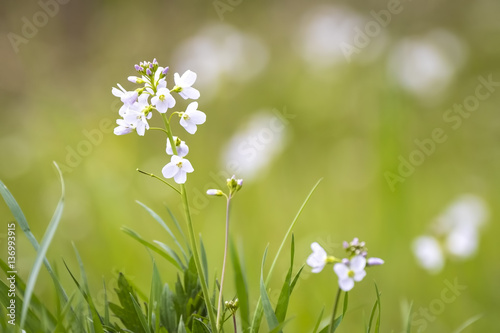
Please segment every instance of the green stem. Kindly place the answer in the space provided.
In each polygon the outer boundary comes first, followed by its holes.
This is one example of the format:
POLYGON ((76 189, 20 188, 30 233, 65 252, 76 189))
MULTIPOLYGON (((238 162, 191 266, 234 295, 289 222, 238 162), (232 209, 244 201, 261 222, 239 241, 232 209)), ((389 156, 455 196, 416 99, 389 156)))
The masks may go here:
POLYGON ((168 136, 168 133, 165 129, 157 127, 151 127, 148 129, 153 130, 159 130, 165 132, 168 136))
POLYGON ((217 319, 217 327, 220 331, 222 324, 222 317, 221 319, 222 311, 222 301, 224 281, 227 254, 228 246, 229 224, 229 218, 230 204, 232 196, 230 192, 227 198, 226 213, 226 218, 225 239, 225 243, 223 263, 221 276, 221 280, 219 296, 218 302, 217 319))
POLYGON ((335 331, 334 325, 335 321, 336 314, 340 297, 341 291, 340 287, 337 292, 334 306, 331 320, 329 332, 332 333, 335 331))
POLYGON ((233 318, 234 332, 237 333, 237 326, 236 317, 234 313, 233 314, 232 316, 233 318))
MULTIPOLYGON (((202 268, 201 261, 199 256, 198 249, 191 217, 190 209, 186 189, 184 184, 181 184, 181 195, 183 203, 191 246, 192 248, 193 256, 196 268, 199 278, 209 318, 210 324, 214 333, 218 332, 216 322, 216 317, 211 303, 210 296, 206 282, 205 274, 202 268)), ((169 122, 165 113, 162 115, 167 133, 174 155, 177 155, 176 146, 172 134, 169 122)))
POLYGON ((176 188, 172 185, 163 179, 151 173, 148 173, 139 169, 136 169, 137 171, 141 173, 149 176, 159 180, 162 182, 167 185, 179 194, 181 194, 181 192, 176 188))

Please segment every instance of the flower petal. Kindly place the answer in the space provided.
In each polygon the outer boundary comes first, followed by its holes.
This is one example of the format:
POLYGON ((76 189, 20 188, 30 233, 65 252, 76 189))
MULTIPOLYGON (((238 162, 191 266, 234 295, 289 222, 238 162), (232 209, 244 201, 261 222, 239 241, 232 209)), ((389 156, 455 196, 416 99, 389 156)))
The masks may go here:
POLYGON ((362 270, 362 271, 355 272, 354 277, 353 276, 354 281, 358 282, 362 280, 366 275, 366 271, 362 270))
POLYGON ((197 125, 199 125, 203 124, 206 120, 206 115, 205 113, 201 111, 196 110, 188 113, 189 116, 191 121, 197 125))
POLYGON ((197 76, 198 75, 194 72, 190 70, 187 70, 181 77, 182 87, 189 87, 193 85, 196 80, 197 76))
POLYGON ((353 280, 349 278, 344 278, 346 279, 339 279, 338 281, 340 289, 341 289, 346 292, 350 291, 354 286, 354 282, 353 280))
POLYGON ((339 278, 339 279, 343 279, 348 278, 348 276, 349 268, 344 264, 342 263, 338 263, 334 265, 333 269, 339 278))
POLYGON ((171 178, 175 176, 179 171, 179 169, 175 163, 171 162, 169 163, 163 167, 162 172, 163 176, 166 178, 171 178))
POLYGON ((181 126, 183 126, 188 133, 193 134, 197 131, 197 125, 190 121, 186 121, 185 119, 181 118, 180 122, 181 126))
POLYGON ((363 256, 357 255, 359 256, 356 256, 350 260, 350 268, 355 272, 363 271, 366 265, 366 258, 363 257, 363 256))
POLYGON ((185 99, 193 99, 195 100, 199 98, 200 97, 200 93, 197 89, 190 87, 185 87, 180 93, 179 91, 179 95, 185 99))
POLYGON ((182 163, 182 167, 181 169, 185 172, 186 172, 190 173, 194 171, 194 167, 193 169, 192 165, 189 160, 185 159, 183 159, 182 163))
POLYGON ((175 182, 179 184, 184 184, 186 182, 187 178, 186 172, 181 169, 179 171, 174 177, 175 182))

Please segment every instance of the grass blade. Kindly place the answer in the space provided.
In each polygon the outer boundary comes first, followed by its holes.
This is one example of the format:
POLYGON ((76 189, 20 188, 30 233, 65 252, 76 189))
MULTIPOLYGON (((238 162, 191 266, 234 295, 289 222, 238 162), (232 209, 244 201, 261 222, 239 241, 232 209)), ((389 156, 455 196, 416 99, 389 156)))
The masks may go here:
POLYGON ((242 264, 239 257, 238 252, 233 241, 230 241, 230 251, 231 259, 235 274, 234 274, 236 290, 237 295, 239 302, 239 310, 242 328, 243 332, 246 332, 250 326, 250 322, 249 318, 250 312, 249 305, 248 286, 246 277, 246 273, 242 264))
POLYGON ((474 316, 465 321, 460 327, 456 329, 453 333, 461 333, 464 329, 468 327, 480 319, 484 315, 480 314, 475 316, 474 316))
POLYGON ((261 269, 260 288, 260 294, 262 301, 263 311, 266 317, 268 324, 270 330, 272 330, 278 326, 279 326, 279 323, 274 312, 269 298, 267 292, 263 277, 264 265, 267 254, 268 247, 266 247, 263 257, 261 269))
POLYGON ((61 196, 49 225, 44 235, 34 263, 27 282, 26 290, 24 296, 24 301, 21 313, 20 327, 23 327, 26 317, 38 275, 42 264, 45 259, 45 256, 59 224, 62 214, 64 206, 65 190, 64 182, 61 171, 56 163, 54 162, 55 165, 59 174, 61 185, 61 196))

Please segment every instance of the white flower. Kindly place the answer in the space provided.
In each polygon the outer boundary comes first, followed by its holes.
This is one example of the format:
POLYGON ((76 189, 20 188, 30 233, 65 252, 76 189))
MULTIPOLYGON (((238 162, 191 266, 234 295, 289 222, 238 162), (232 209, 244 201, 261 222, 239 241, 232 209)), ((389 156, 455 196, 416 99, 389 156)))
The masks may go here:
POLYGON ((444 260, 442 251, 439 243, 434 237, 428 236, 420 236, 414 240, 413 245, 413 252, 417 259, 420 266, 432 273, 437 273, 442 270, 444 264, 444 260))
POLYGON ((313 252, 307 259, 306 263, 311 267, 312 267, 312 272, 314 273, 318 273, 322 271, 327 262, 327 256, 328 258, 326 251, 316 242, 315 242, 311 244, 311 248, 313 252))
MULTIPOLYGON (((177 155, 180 157, 183 157, 187 155, 189 151, 189 148, 184 141, 181 141, 178 137, 174 136, 173 140, 176 146, 177 155)), ((166 152, 169 155, 174 155, 172 147, 169 139, 167 139, 166 152)))
POLYGON ((366 263, 366 259, 362 256, 355 256, 347 263, 338 263, 334 265, 334 270, 338 277, 339 287, 344 291, 350 291, 354 286, 354 281, 359 282, 364 278, 366 274, 365 270, 366 263))
POLYGON ((131 133, 134 129, 135 131, 135 126, 126 122, 124 119, 119 119, 115 122, 120 126, 117 126, 114 130, 114 134, 117 135, 123 135, 131 133))
POLYGON ((472 225, 461 225, 454 228, 449 234, 446 239, 446 247, 449 253, 458 258, 465 259, 473 256, 476 252, 478 247, 479 239, 479 234, 476 228, 472 225))
POLYGON ((194 171, 194 170, 191 164, 188 160, 183 158, 176 155, 172 155, 171 162, 166 165, 162 170, 163 176, 166 178, 174 178, 175 182, 179 184, 185 184, 187 177, 186 173, 190 173, 194 171))
POLYGON ((170 90, 166 86, 166 82, 163 78, 159 82, 157 91, 156 95, 152 97, 151 102, 156 108, 160 113, 164 113, 170 108, 174 107, 176 103, 174 97, 170 94, 170 90))
POLYGON ((138 97, 138 92, 136 91, 127 91, 119 84, 117 84, 120 89, 118 89, 114 87, 112 89, 112 93, 114 96, 119 97, 124 104, 129 105, 133 104, 137 99, 138 97))
POLYGON ((124 120, 129 124, 135 127, 138 135, 142 136, 145 134, 145 130, 150 128, 147 120, 152 117, 152 113, 150 111, 151 108, 148 101, 148 94, 144 94, 139 97, 137 102, 129 106, 129 107, 123 116, 124 120))
POLYGON ((197 89, 191 87, 196 80, 197 74, 189 70, 188 70, 181 76, 177 73, 174 74, 174 78, 175 84, 174 91, 177 91, 182 98, 187 99, 197 99, 201 96, 197 89))
POLYGON ((206 120, 206 114, 201 111, 197 110, 198 106, 198 102, 191 102, 187 107, 186 111, 182 113, 180 123, 186 130, 188 133, 193 134, 197 131, 197 125, 203 124, 206 120))

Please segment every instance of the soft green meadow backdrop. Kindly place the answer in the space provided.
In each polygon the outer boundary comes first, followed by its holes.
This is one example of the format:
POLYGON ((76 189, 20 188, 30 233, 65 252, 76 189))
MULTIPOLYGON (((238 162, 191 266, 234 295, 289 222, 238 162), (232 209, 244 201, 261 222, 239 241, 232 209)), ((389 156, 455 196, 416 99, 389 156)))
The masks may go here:
MULTIPOLYGON (((212 276, 220 274, 223 250, 224 200, 203 195, 207 188, 222 187, 236 165, 245 185, 233 202, 231 236, 244 252, 251 294, 257 300, 261 257, 268 243, 273 254, 303 200, 318 178, 324 178, 295 228, 297 269, 310 253, 309 243, 317 241, 334 254, 341 255, 343 241, 357 237, 367 242, 370 255, 384 258, 386 265, 369 270, 367 277, 350 292, 350 309, 340 332, 361 332, 375 299, 374 280, 382 293, 382 332, 401 332, 404 324, 405 305, 413 301, 414 321, 424 320, 427 332, 452 332, 468 319, 482 313, 482 318, 463 332, 495 332, 499 330, 500 282, 498 204, 500 184, 500 86, 480 87, 488 96, 463 113, 448 111, 456 104, 473 101, 481 77, 500 83, 500 2, 491 0, 455 1, 237 1, 40 1, 4 1, 0 2, 1 65, 0 177, 20 203, 38 240, 42 237, 58 199, 60 188, 52 160, 62 166, 67 189, 64 216, 48 254, 68 288, 73 284, 62 263, 63 258, 76 269, 72 241, 84 260, 93 293, 102 304, 102 278, 112 290, 117 272, 124 272, 141 290, 148 291, 152 265, 148 251, 120 230, 121 225, 132 228, 146 239, 168 240, 162 228, 134 200, 139 200, 168 218, 165 204, 183 219, 180 197, 156 180, 135 172, 136 167, 159 175, 167 161, 164 136, 155 131, 118 137, 111 132, 120 107, 110 88, 120 82, 127 90, 135 87, 125 78, 135 74, 133 64, 156 57, 162 66, 171 66, 169 76, 190 69, 198 73, 199 107, 208 117, 196 136, 182 135, 189 143, 194 173, 189 175, 187 186, 195 213, 193 226, 203 237, 208 252, 212 276), (442 272, 433 276, 418 266, 410 248, 414 238, 429 231, 429 225, 455 198, 467 192, 484 198, 490 211, 489 222, 481 233, 477 256, 465 261, 448 260, 442 272), (441 301, 448 281, 467 287, 451 302, 441 301), (428 143, 428 154, 419 153, 415 140, 428 143), (442 129, 441 142, 430 144, 435 129, 442 129), (420 166, 402 167, 412 157, 420 166), (253 132, 244 131, 252 122, 253 132)), ((337 287, 336 277, 330 267, 316 276, 307 267, 294 292, 289 313, 295 317, 286 331, 309 332, 323 306, 329 315, 337 287)), ((18 228, 18 271, 26 279, 36 254, 18 228)), ((5 234, 12 217, 3 201, 0 205, 1 258, 6 258, 5 234)), ((54 299, 53 285, 43 268, 35 292, 41 299, 54 299)), ((159 259, 163 279, 174 281, 173 267, 159 259)), ((280 263, 283 273, 275 275, 275 288, 280 288, 289 258, 286 253, 280 263)), ((235 293, 229 272, 226 297, 235 293)))

